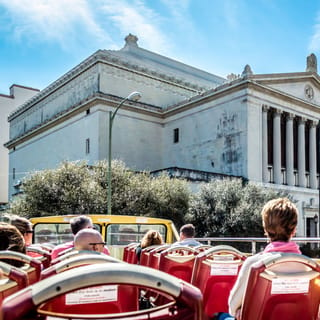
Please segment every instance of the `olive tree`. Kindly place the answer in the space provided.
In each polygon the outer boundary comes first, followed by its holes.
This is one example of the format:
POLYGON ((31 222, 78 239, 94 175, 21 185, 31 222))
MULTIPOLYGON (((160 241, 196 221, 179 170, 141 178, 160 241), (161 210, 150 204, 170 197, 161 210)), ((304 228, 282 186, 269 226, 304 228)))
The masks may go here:
MULTIPOLYGON (((58 168, 34 172, 25 178, 22 184, 23 194, 11 203, 11 212, 29 217, 45 215, 80 214, 107 214, 107 163, 103 161, 98 162, 91 166, 82 160, 77 162, 62 162, 58 168)), ((190 194, 186 181, 170 178, 164 174, 154 178, 149 172, 134 172, 128 169, 123 162, 114 160, 112 164, 112 214, 127 214, 169 218, 179 225, 184 224, 184 217, 188 209, 190 194)))
POLYGON ((278 197, 287 195, 266 187, 259 186, 251 183, 245 183, 240 179, 224 179, 222 180, 216 180, 206 184, 203 184, 200 190, 193 198, 190 202, 190 207, 186 217, 187 221, 192 223, 196 226, 198 236, 214 237, 221 236, 239 237, 258 236, 263 236, 263 231, 260 212, 263 206, 268 200, 278 197))

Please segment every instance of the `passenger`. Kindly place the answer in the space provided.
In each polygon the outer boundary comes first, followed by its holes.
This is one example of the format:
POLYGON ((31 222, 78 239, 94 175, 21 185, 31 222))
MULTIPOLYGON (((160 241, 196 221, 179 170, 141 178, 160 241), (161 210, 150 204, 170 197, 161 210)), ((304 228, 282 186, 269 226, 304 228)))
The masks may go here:
MULTIPOLYGON (((16 227, 8 223, 0 222, 0 250, 9 250, 21 253, 26 254, 26 248, 24 238, 16 227)), ((16 260, 10 259, 4 259, 0 261, 3 261, 17 267, 20 267, 24 265, 24 263, 16 260)))
POLYGON ((180 229, 180 241, 175 242, 172 246, 197 246, 202 244, 194 239, 195 233, 195 227, 191 224, 185 224, 187 225, 183 225, 180 229))
POLYGON ((223 313, 218 314, 215 319, 220 320, 226 320, 237 319, 240 317, 242 300, 245 293, 246 285, 252 264, 253 264, 264 258, 274 252, 301 253, 297 244, 290 240, 295 235, 298 218, 298 211, 295 205, 291 201, 286 198, 277 198, 266 203, 261 212, 264 231, 270 240, 270 242, 266 247, 263 252, 247 258, 243 264, 236 282, 229 296, 229 314, 223 313))
POLYGON ((32 244, 32 239, 33 231, 31 222, 27 219, 26 218, 15 215, 11 217, 10 222, 13 225, 18 229, 24 238, 25 242, 25 245, 28 246, 32 244))
POLYGON ((102 238, 101 234, 97 231, 93 229, 84 229, 82 230, 81 230, 75 235, 74 240, 74 246, 75 250, 81 251, 85 250, 98 252, 103 254, 105 243, 102 238))
POLYGON ((150 230, 148 231, 147 231, 141 240, 140 244, 137 247, 135 251, 136 252, 138 263, 140 260, 141 252, 144 248, 155 245, 159 245, 164 244, 161 234, 158 231, 154 230, 150 230))
MULTIPOLYGON (((70 224, 71 230, 74 236, 81 230, 87 228, 91 229, 93 228, 92 219, 88 217, 83 215, 81 216, 75 217, 70 220, 70 224)), ((70 248, 74 248, 74 241, 70 241, 63 244, 58 245, 52 250, 51 254, 51 258, 52 260, 56 259, 59 255, 59 253, 65 251, 70 248)), ((104 250, 105 255, 106 254, 110 254, 108 249, 106 247, 104 250)))

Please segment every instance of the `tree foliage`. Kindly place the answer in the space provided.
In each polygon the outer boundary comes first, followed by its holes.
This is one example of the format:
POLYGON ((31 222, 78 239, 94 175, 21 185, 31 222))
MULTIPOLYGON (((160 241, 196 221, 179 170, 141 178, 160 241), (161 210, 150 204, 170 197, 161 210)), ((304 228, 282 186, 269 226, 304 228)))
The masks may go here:
MULTIPOLYGON (((22 185, 23 193, 21 197, 15 199, 11 204, 11 212, 28 217, 51 215, 74 214, 107 214, 107 163, 103 161, 98 162, 93 166, 89 166, 83 161, 78 162, 63 162, 57 169, 53 169, 34 172, 25 178, 22 185)), ((168 218, 172 219, 177 225, 183 224, 185 215, 189 206, 190 191, 185 180, 172 179, 165 175, 154 177, 147 172, 137 173, 131 171, 120 161, 112 161, 112 214, 118 214, 139 215, 168 218)))
POLYGON ((197 236, 202 237, 210 237, 227 236, 234 237, 263 236, 263 231, 260 212, 264 204, 271 199, 286 195, 282 193, 250 183, 244 184, 241 179, 224 179, 214 181, 203 185, 200 190, 193 198, 190 202, 190 207, 187 215, 186 220, 194 224, 197 231, 197 236))
MULTIPOLYGON (((128 169, 122 161, 112 161, 112 214, 127 215, 137 215, 172 219, 178 228, 187 221, 193 223, 197 231, 197 236, 263 236, 260 213, 262 207, 268 200, 282 195, 275 191, 252 184, 243 184, 242 179, 231 179, 217 180, 203 185, 198 193, 192 195, 186 181, 169 177, 165 174, 156 177, 147 172, 136 173, 128 169)), ((51 215, 80 214, 107 214, 107 162, 101 161, 90 167, 85 161, 61 163, 58 168, 34 172, 24 179, 22 185, 24 193, 11 203, 11 212, 28 217, 51 215)))

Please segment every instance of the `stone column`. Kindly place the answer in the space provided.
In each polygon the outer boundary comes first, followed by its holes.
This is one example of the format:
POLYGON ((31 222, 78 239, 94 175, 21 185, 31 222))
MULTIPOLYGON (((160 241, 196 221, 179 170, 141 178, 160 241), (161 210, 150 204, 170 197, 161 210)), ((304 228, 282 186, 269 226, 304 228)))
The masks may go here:
POLYGON ((267 105, 263 105, 262 108, 262 181, 265 182, 271 182, 269 181, 268 162, 268 112, 269 108, 267 105))
POLYGON ((294 115, 290 113, 287 117, 286 122, 286 172, 287 184, 291 186, 295 185, 294 184, 294 151, 293 130, 293 121, 294 115))
POLYGON ((305 125, 306 119, 304 118, 300 118, 298 126, 298 183, 300 187, 306 187, 306 181, 305 162, 305 125))
POLYGON ((309 154, 310 182, 310 187, 313 189, 317 189, 317 168, 316 164, 317 158, 317 151, 316 134, 316 130, 317 122, 316 121, 312 121, 309 131, 309 154))
POLYGON ((274 183, 277 184, 282 184, 283 182, 281 172, 281 115, 282 111, 280 110, 275 110, 273 120, 273 159, 274 183))

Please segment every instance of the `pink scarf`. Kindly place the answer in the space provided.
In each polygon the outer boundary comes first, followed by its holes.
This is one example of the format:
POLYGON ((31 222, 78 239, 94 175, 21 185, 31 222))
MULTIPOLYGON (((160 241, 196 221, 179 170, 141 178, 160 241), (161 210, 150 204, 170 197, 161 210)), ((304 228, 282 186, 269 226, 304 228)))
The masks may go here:
POLYGON ((301 254, 301 252, 298 245, 295 242, 291 241, 286 242, 280 241, 276 241, 269 243, 266 247, 263 252, 265 253, 270 252, 282 252, 287 253, 285 252, 292 253, 296 253, 301 254))

